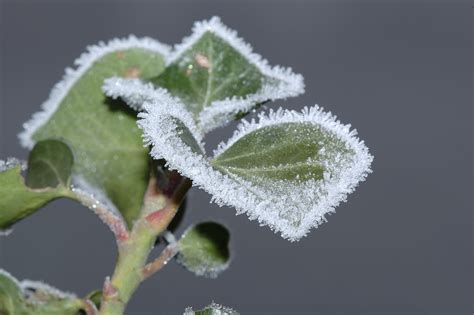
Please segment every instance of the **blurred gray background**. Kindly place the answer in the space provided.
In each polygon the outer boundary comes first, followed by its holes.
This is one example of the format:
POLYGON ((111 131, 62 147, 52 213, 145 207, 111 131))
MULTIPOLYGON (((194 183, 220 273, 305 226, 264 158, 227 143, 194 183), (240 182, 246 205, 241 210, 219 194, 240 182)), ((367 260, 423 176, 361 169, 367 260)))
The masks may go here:
MULTIPOLYGON (((189 34, 193 21, 218 15, 273 64, 289 66, 306 77, 307 92, 303 96, 276 104, 296 109, 318 103, 356 127, 374 155, 373 173, 325 224, 298 243, 290 243, 229 208, 221 208, 209 203, 209 194, 195 190, 190 193, 189 207, 180 231, 191 223, 212 218, 225 223, 231 230, 234 259, 229 270, 215 280, 197 278, 173 262, 141 287, 129 305, 128 315, 181 314, 186 306, 204 306, 213 300, 249 314, 472 314, 473 289, 472 180, 473 176, 472 29, 472 1, 132 1, 2 1, 0 16, 1 56, 0 157, 15 156, 26 159, 27 152, 20 147, 16 136, 23 124, 48 96, 50 89, 88 44, 130 34, 153 36, 166 43, 176 43, 189 34)), ((101 286, 104 278, 111 274, 115 258, 115 245, 111 234, 91 212, 72 202, 57 201, 16 226, 12 236, 1 239, 0 265, 19 278, 41 279, 53 285, 82 295, 101 286)), ((210 134, 207 140, 209 150, 232 133, 235 124, 210 134)))

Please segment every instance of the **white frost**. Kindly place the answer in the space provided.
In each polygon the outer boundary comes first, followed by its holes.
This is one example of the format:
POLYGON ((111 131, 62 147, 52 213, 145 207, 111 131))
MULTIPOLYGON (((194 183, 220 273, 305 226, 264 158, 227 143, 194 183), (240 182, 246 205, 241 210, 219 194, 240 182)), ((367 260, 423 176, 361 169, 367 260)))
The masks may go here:
MULTIPOLYGON (((225 307, 216 303, 212 302, 212 304, 204 308, 207 309, 205 310, 209 309, 211 310, 211 314, 209 315, 239 315, 239 313, 232 309, 227 307, 225 307)), ((186 308, 184 314, 182 315, 194 315, 196 314, 194 310, 190 307, 186 308)))
MULTIPOLYGON (((164 158, 170 168, 178 170, 181 174, 191 179, 195 185, 210 193, 213 201, 222 206, 227 205, 235 207, 238 214, 245 213, 253 220, 258 220, 261 225, 267 225, 276 232, 280 232, 283 238, 295 241, 306 235, 311 228, 316 227, 326 220, 325 215, 333 211, 339 203, 346 200, 346 196, 371 172, 370 167, 373 158, 364 143, 357 138, 355 130, 350 131, 350 126, 341 124, 335 117, 316 106, 299 112, 284 110, 271 111, 268 116, 260 115, 259 121, 248 122, 244 120, 238 127, 233 137, 225 144, 220 144, 215 152, 216 157, 241 137, 259 128, 285 122, 309 122, 335 135, 355 152, 350 162, 331 176, 326 173, 323 180, 312 180, 301 183, 276 181, 269 187, 257 186, 238 177, 225 175, 214 169, 206 156, 194 153, 180 138, 176 131, 176 124, 169 116, 176 116, 175 109, 164 105, 148 104, 144 113, 139 114, 139 126, 143 129, 146 143, 153 145, 151 153, 154 158, 164 158)), ((190 117, 182 121, 190 129, 197 129, 190 117)), ((183 112, 181 116, 189 116, 189 113, 183 112)))
MULTIPOLYGON (((175 46, 173 51, 167 60, 167 64, 173 63, 185 52, 189 49, 207 32, 211 32, 225 41, 243 56, 250 63, 256 66, 262 74, 270 79, 265 81, 258 92, 242 97, 231 97, 213 102, 200 113, 198 121, 198 127, 202 132, 206 133, 227 123, 239 112, 248 112, 259 103, 292 97, 304 93, 304 83, 302 75, 293 73, 291 69, 278 66, 271 67, 266 60, 252 51, 252 47, 239 38, 236 31, 230 29, 223 24, 219 17, 214 17, 207 21, 199 21, 194 24, 192 35, 183 39, 182 43, 175 46), (275 81, 278 83, 272 83, 268 81, 275 81)), ((143 83, 137 80, 131 80, 112 78, 103 87, 105 94, 116 98, 121 96, 132 108, 139 109, 144 101, 152 101, 158 105, 166 100, 160 98, 160 94, 156 94, 151 85, 143 83)))
POLYGON ((26 162, 13 157, 10 157, 6 159, 8 160, 0 160, 0 172, 3 172, 10 169, 18 166, 19 165, 21 166, 21 170, 26 170, 26 162))
POLYGON ((62 291, 47 284, 40 281, 23 280, 20 285, 20 287, 24 293, 24 294, 28 294, 28 291, 32 289, 35 290, 42 291, 46 293, 59 299, 74 299, 78 297, 75 294, 67 292, 62 291))
POLYGON ((105 80, 102 89, 105 94, 106 95, 114 99, 120 98, 128 105, 132 108, 138 111, 143 110, 142 106, 147 102, 151 102, 156 99, 159 100, 162 96, 160 89, 156 89, 152 83, 146 83, 138 79, 126 79, 118 77, 113 77, 105 80))
POLYGON ((75 294, 62 291, 40 281, 35 281, 27 280, 19 281, 8 272, 0 268, 0 276, 4 276, 10 280, 28 297, 28 291, 32 290, 39 290, 44 292, 50 295, 60 299, 73 298, 78 298, 75 294))
POLYGON ((17 287, 21 287, 21 283, 14 277, 8 272, 6 270, 0 269, 0 276, 3 276, 7 278, 14 283, 17 287))

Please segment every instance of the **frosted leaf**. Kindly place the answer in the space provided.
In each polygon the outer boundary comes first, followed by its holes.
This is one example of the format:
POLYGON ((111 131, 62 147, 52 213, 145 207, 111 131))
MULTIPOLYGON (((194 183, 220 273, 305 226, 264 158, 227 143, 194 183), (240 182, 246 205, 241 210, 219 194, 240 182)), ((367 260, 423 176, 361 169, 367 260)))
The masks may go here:
MULTIPOLYGON (((192 35, 184 39, 182 43, 175 46, 173 51, 169 57, 165 71, 151 81, 154 85, 165 88, 174 96, 179 97, 196 122, 198 129, 205 133, 225 124, 234 119, 239 115, 247 112, 265 102, 295 96, 304 92, 303 76, 294 73, 288 68, 283 68, 278 66, 270 67, 267 61, 260 56, 252 52, 251 46, 238 37, 236 32, 223 25, 218 17, 214 17, 208 21, 195 22, 192 35)), ((115 97, 121 97, 134 108, 140 108, 140 103, 147 101, 159 105, 164 102, 159 95, 154 93, 152 86, 136 81, 113 79, 105 83, 104 90, 107 95, 115 97)))
MULTIPOLYGON (((259 121, 242 122, 227 143, 220 144, 214 154, 214 159, 210 160, 202 153, 193 151, 180 136, 175 114, 169 114, 176 109, 163 106, 148 105, 147 112, 141 114, 139 124, 144 131, 145 141, 153 145, 152 154, 155 158, 165 158, 170 168, 177 170, 193 181, 193 185, 200 187, 212 195, 212 200, 220 205, 228 205, 236 208, 238 214, 247 213, 250 219, 257 220, 263 225, 267 225, 276 232, 280 232, 284 238, 294 241, 306 235, 311 228, 316 227, 326 220, 325 215, 329 213, 353 191, 359 182, 364 180, 370 170, 370 165, 373 159, 364 143, 357 138, 355 129, 351 131, 349 125, 342 125, 335 117, 316 106, 299 112, 285 110, 271 111, 268 116, 260 115, 259 121)), ((190 130, 197 128, 189 118, 190 113, 181 113, 188 118, 180 123, 190 130)))
POLYGON ((20 282, 7 272, 0 269, 0 314, 41 315, 75 315, 85 312, 88 314, 93 314, 87 311, 96 311, 95 307, 91 305, 90 301, 80 299, 74 294, 64 292, 41 282, 26 280, 20 282))
POLYGON ((104 80, 112 76, 131 78, 149 79, 155 77, 164 69, 166 56, 169 52, 169 47, 149 38, 138 38, 131 36, 125 39, 114 39, 107 43, 101 42, 97 45, 91 46, 75 61, 76 69, 67 69, 63 79, 52 90, 49 98, 42 106, 42 111, 33 115, 32 119, 24 124, 24 130, 19 136, 22 145, 30 149, 35 142, 46 139, 63 139, 71 148, 74 154, 73 184, 85 190, 92 186, 100 190, 122 214, 128 225, 132 225, 140 210, 147 185, 147 179, 149 175, 148 152, 142 145, 141 134, 136 125, 136 116, 119 102, 113 102, 104 95, 101 89, 104 80), (81 178, 83 182, 76 182, 76 178, 81 178))
POLYGON ((23 124, 24 130, 19 136, 20 141, 23 146, 27 148, 32 148, 35 142, 33 136, 38 129, 47 122, 58 108, 62 101, 67 95, 70 90, 83 75, 101 58, 111 53, 134 48, 146 49, 167 56, 171 50, 168 46, 148 37, 140 38, 131 35, 127 38, 121 39, 116 38, 106 43, 100 42, 96 45, 87 46, 87 51, 80 56, 74 63, 77 67, 76 69, 70 68, 66 68, 62 80, 55 85, 51 92, 48 100, 42 104, 42 111, 34 114, 31 119, 23 124))
POLYGON ((201 310, 194 311, 191 307, 186 308, 186 309, 183 315, 239 315, 239 313, 231 308, 225 307, 216 303, 212 302, 212 304, 208 306, 201 310))
POLYGON ((223 225, 213 222, 203 222, 188 228, 178 242, 178 250, 177 261, 190 271, 199 276, 203 276, 209 278, 215 278, 223 271, 227 269, 230 263, 230 257, 229 244, 230 236, 229 232, 223 225))
POLYGON ((13 224, 36 211, 46 204, 55 199, 68 196, 67 188, 60 185, 54 188, 49 188, 33 189, 25 185, 25 180, 21 172, 26 168, 25 164, 16 159, 11 158, 6 161, 0 161, 0 230, 2 235, 8 235, 10 229, 13 224))

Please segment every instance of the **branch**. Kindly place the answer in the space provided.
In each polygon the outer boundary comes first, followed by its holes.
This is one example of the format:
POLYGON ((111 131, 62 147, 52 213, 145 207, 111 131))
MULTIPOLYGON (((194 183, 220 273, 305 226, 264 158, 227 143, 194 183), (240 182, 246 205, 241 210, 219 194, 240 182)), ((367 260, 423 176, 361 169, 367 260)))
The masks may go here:
POLYGON ((178 252, 178 247, 176 243, 173 243, 168 245, 154 261, 145 265, 142 272, 143 280, 147 279, 149 277, 158 271, 166 265, 178 252))

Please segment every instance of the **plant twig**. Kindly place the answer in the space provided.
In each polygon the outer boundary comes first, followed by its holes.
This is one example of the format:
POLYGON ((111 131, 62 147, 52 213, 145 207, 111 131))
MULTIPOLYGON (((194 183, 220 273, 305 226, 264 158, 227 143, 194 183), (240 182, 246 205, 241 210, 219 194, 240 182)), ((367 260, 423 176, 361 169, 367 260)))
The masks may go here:
POLYGON ((177 244, 173 243, 168 245, 155 260, 150 263, 149 263, 144 267, 142 272, 143 278, 143 280, 145 280, 165 266, 169 261, 171 259, 178 253, 178 249, 177 244))
POLYGON ((101 315, 118 315, 123 314, 126 304, 141 282, 162 268, 177 252, 177 248, 171 244, 163 251, 157 259, 149 264, 146 263, 157 236, 165 231, 177 212, 179 207, 191 185, 191 181, 186 178, 182 178, 179 183, 173 190, 171 195, 165 194, 159 190, 156 184, 156 178, 151 175, 147 191, 144 198, 144 204, 140 216, 136 221, 129 235, 119 248, 119 257, 112 278, 104 284, 104 295, 102 301, 100 312, 101 315))

